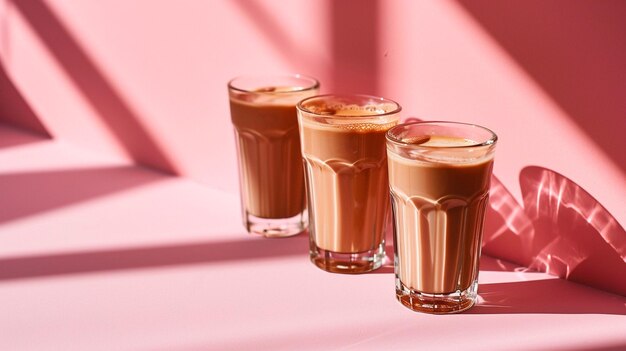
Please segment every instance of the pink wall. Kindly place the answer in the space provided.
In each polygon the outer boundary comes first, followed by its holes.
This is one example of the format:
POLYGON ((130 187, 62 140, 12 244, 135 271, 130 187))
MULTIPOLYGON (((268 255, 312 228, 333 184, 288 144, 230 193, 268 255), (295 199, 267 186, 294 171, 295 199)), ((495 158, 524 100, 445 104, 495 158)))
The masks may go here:
MULTIPOLYGON (((552 240, 523 252, 506 249, 518 241, 530 242, 542 232, 553 239, 572 231, 598 237, 614 267, 622 267, 626 256, 622 224, 626 223, 626 152, 626 139, 617 134, 626 128, 626 69, 626 29, 621 22, 626 6, 618 1, 568 3, 513 1, 495 4, 479 1, 287 1, 251 0, 215 1, 119 0, 103 2, 42 0, 0 0, 1 121, 51 135, 103 154, 128 158, 164 171, 187 176, 215 188, 237 193, 235 156, 225 85, 229 78, 240 74, 263 72, 300 72, 319 77, 323 91, 349 91, 380 94, 401 102, 406 116, 478 123, 492 128, 500 137, 495 166, 500 202, 492 201, 486 252, 526 264, 535 264, 558 251, 552 240), (558 200, 545 219, 529 206, 543 198, 546 173, 568 179, 562 183, 588 194, 571 197, 568 206, 581 221, 574 229, 560 226, 561 188, 552 189, 558 200), (546 218, 555 220, 546 227, 546 218)), ((560 252, 559 260, 566 263, 543 269, 587 282, 589 273, 574 273, 582 255, 560 252)), ((581 242, 569 237, 561 242, 581 246, 581 242)))
POLYGON ((396 99, 404 106, 406 113, 425 119, 459 120, 488 126, 499 135, 494 172, 496 178, 492 192, 491 211, 488 217, 484 252, 586 283, 602 280, 604 288, 626 294, 626 234, 622 226, 626 221, 626 152, 626 138, 620 135, 626 128, 626 29, 617 13, 626 14, 626 2, 578 2, 574 7, 564 2, 512 1, 493 3, 484 1, 410 2, 387 2, 381 13, 383 33, 379 39, 381 93, 396 99), (611 272, 622 279, 611 279, 606 272, 611 272))
POLYGON ((233 137, 230 125, 225 83, 235 75, 259 72, 306 72, 326 81, 330 50, 325 29, 317 24, 326 22, 325 3, 316 4, 304 1, 278 4, 239 1, 223 2, 189 1, 179 4, 168 1, 114 1, 103 3, 76 1, 22 1, 2 0, 2 63, 4 71, 46 128, 55 137, 66 139, 100 152, 113 153, 170 172, 190 176, 204 183, 234 192, 237 187, 233 137), (292 15, 277 19, 275 9, 279 7, 292 15))

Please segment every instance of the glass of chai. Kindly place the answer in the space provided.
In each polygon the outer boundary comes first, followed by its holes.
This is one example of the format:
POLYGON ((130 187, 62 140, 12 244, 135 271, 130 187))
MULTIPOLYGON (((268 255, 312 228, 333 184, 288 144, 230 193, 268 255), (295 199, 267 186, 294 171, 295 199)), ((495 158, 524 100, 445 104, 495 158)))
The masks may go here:
POLYGON ((321 95, 302 100, 297 106, 306 178, 310 228, 310 258, 316 266, 326 271, 338 273, 363 273, 379 268, 384 260, 385 231, 391 215, 388 185, 387 157, 385 147, 385 132, 398 123, 401 108, 396 102, 378 97, 363 95, 321 95))
POLYGON ((306 199, 296 107, 296 103, 305 98, 318 94, 319 84, 315 79, 299 75, 291 76, 243 76, 231 80, 228 85, 231 117, 235 132, 238 155, 240 187, 243 222, 248 232, 268 237, 283 237, 295 235, 305 230, 308 225, 308 217, 306 211, 306 199))
POLYGON ((390 188, 394 221, 396 298, 405 306, 415 311, 439 314, 461 312, 473 306, 477 297, 479 262, 485 212, 488 199, 497 136, 490 130, 476 125, 451 122, 416 122, 396 126, 387 132, 387 146, 390 188))

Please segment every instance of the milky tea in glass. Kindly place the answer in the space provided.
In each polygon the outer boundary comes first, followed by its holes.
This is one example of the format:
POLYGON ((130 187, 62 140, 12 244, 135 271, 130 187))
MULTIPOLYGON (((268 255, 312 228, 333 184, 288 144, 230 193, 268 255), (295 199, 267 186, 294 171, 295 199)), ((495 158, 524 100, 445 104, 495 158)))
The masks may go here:
POLYGON ((412 310, 431 313, 453 313, 469 309, 476 301, 478 272, 484 221, 497 136, 488 129, 474 125, 450 122, 418 122, 399 125, 390 130, 387 135, 387 146, 390 188, 394 221, 396 297, 404 305, 412 310))
POLYGON ((296 102, 318 93, 319 83, 314 79, 298 75, 292 76, 246 76, 233 79, 228 84, 231 117, 235 132, 238 160, 243 222, 248 232, 268 237, 281 237, 295 235, 306 229, 308 221, 303 170, 296 109, 296 102))
POLYGON ((323 270, 340 273, 360 273, 370 271, 380 267, 384 258, 384 240, 386 227, 390 219, 390 204, 388 188, 387 159, 385 147, 385 133, 398 122, 400 107, 397 103, 382 98, 362 95, 321 95, 304 100, 297 105, 307 186, 310 223, 310 256, 313 263, 323 270))

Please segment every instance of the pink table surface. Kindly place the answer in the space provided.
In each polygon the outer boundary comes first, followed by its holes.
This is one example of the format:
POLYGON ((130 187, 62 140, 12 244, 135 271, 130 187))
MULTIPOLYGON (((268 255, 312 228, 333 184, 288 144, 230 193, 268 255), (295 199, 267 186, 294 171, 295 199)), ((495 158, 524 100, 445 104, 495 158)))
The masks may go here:
POLYGON ((325 349, 360 350, 378 349, 549 350, 626 350, 626 298, 529 270, 492 257, 482 256, 480 278, 480 304, 460 315, 436 316, 411 312, 395 300, 393 269, 388 265, 375 273, 359 275, 330 274, 317 269, 308 261, 306 236, 269 240, 248 236, 240 223, 238 195, 218 190, 181 178, 171 177, 131 165, 114 158, 85 151, 70 144, 33 136, 0 126, 0 350, 309 350, 325 349))

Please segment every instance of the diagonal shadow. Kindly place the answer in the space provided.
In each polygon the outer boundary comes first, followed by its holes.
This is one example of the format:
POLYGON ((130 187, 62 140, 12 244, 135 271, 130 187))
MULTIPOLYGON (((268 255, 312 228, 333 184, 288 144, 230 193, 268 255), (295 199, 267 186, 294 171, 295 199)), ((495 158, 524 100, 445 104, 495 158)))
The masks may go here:
POLYGON ((5 124, 4 122, 0 122, 0 149, 3 149, 16 146, 33 143, 49 140, 49 139, 38 134, 33 133, 29 128, 29 130, 23 129, 12 124, 5 124))
POLYGON ((609 314, 626 315, 626 298, 601 291, 561 279, 551 279, 491 284, 480 284, 479 289, 479 304, 464 313, 471 314, 510 314, 527 313, 580 314, 609 314))
POLYGON ((335 93, 355 93, 378 94, 379 90, 379 61, 378 57, 380 24, 379 14, 380 10, 380 0, 347 0, 335 1, 328 1, 331 28, 330 35, 332 54, 332 80, 330 84, 335 93))
POLYGON ((28 130, 46 138, 51 138, 51 135, 39 119, 7 74, 1 60, 0 62, 0 121, 16 127, 28 130))
POLYGON ((0 224, 13 220, 84 201, 107 194, 161 180, 163 176, 159 174, 143 170, 130 166, 108 167, 47 171, 8 173, 0 174, 0 196, 3 200, 0 204, 0 224))
POLYGON ((19 1, 11 0, 16 9, 20 12, 68 76, 83 94, 86 100, 94 109, 98 115, 133 160, 141 164, 174 174, 178 174, 176 168, 165 152, 143 125, 139 117, 129 106, 127 101, 115 89, 103 73, 89 57, 81 47, 71 33, 44 2, 40 0, 33 0, 19 1))
MULTIPOLYGON (((204 264, 228 261, 271 259, 288 256, 302 256, 304 260, 308 255, 308 239, 304 234, 294 237, 282 239, 247 238, 238 240, 186 244, 166 245, 162 246, 77 252, 14 258, 0 258, 0 280, 11 280, 50 276, 122 270, 196 264, 204 264)), ((237 236, 243 237, 247 234, 237 234, 237 236)))
MULTIPOLYGON (((329 75, 330 81, 324 84, 328 84, 335 93, 360 93, 377 94, 379 89, 378 59, 380 0, 344 0, 340 1, 326 0, 328 10, 330 31, 329 39, 332 57, 329 75)), ((311 58, 312 52, 307 52, 287 35, 288 28, 282 28, 275 17, 264 8, 255 0, 236 0, 232 1, 252 23, 265 35, 281 54, 298 63, 305 68, 326 66, 326 62, 320 62, 319 57, 311 58)))
POLYGON ((604 152, 622 171, 626 173, 626 140, 623 136, 626 112, 626 70, 623 65, 626 60, 626 27, 623 22, 626 11, 626 2, 618 0, 573 2, 565 0, 541 1, 514 0, 510 1, 456 0, 535 81, 604 152))

